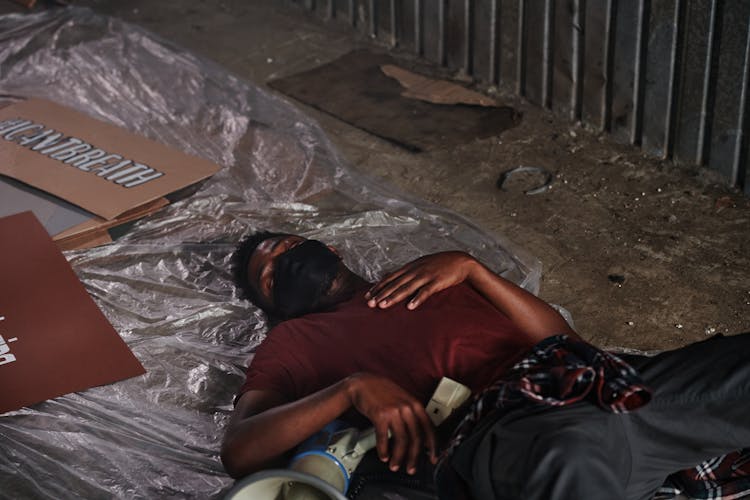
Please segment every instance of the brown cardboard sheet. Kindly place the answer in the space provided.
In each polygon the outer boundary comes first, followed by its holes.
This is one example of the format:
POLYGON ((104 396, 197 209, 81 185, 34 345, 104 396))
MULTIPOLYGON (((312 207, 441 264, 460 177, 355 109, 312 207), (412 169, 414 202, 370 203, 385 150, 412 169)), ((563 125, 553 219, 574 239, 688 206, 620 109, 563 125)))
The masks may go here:
POLYGON ((0 345, 0 414, 59 396, 143 374, 145 370, 95 304, 43 227, 30 211, 0 219, 0 345))
POLYGON ((117 228, 117 232, 136 220, 152 214, 170 203, 166 198, 160 198, 151 202, 126 212, 114 219, 109 221, 96 217, 75 226, 54 236, 53 240, 61 250, 85 249, 113 242, 113 237, 110 231, 117 228))
POLYGON ((491 136, 496 136, 520 123, 521 114, 509 106, 486 105, 487 100, 477 105, 473 97, 469 104, 464 103, 469 90, 456 94, 456 84, 443 83, 436 85, 434 80, 408 72, 393 70, 399 63, 390 55, 373 53, 366 50, 356 50, 328 63, 300 73, 269 81, 268 85, 281 92, 350 124, 411 151, 418 152, 449 148, 491 136), (393 76, 385 75, 383 67, 393 76))
POLYGON ((116 218, 108 221, 100 218, 93 218, 71 227, 55 235, 54 240, 59 242, 74 236, 79 236, 87 232, 97 230, 106 230, 121 224, 141 218, 154 213, 170 203, 166 198, 158 198, 158 199, 127 211, 120 215, 116 218))
POLYGON ((76 206, 42 191, 5 176, 0 175, 0 218, 30 210, 47 230, 51 237, 87 222, 94 220, 106 221, 76 206))
MULTIPOLYGON (((0 175, 0 218, 30 210, 45 228, 61 250, 83 249, 112 242, 109 232, 116 228, 116 232, 121 232, 122 228, 139 219, 152 214, 169 204, 170 200, 162 197, 127 211, 112 220, 104 219, 83 210, 76 206, 40 190, 19 182, 13 179, 0 175)), ((179 200, 190 188, 185 188, 169 195, 179 200)))
POLYGON ((207 160, 189 155, 47 100, 31 99, 0 108, 0 173, 59 197, 107 220, 112 220, 128 211, 204 179, 218 171, 219 166, 207 160))
POLYGON ((381 71, 386 75, 397 80, 405 90, 401 92, 401 96, 417 99, 436 104, 446 104, 450 105, 461 104, 492 107, 498 107, 497 102, 492 98, 458 84, 449 81, 432 79, 391 64, 381 65, 381 71))

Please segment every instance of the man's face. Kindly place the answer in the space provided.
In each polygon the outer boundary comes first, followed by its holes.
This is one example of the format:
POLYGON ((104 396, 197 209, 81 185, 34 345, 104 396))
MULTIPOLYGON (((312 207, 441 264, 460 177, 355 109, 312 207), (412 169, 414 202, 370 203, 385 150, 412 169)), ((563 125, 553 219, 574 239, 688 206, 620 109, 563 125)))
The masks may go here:
POLYGON ((248 263, 248 279, 251 286, 254 287, 261 299, 268 305, 273 306, 273 289, 274 265, 276 260, 280 255, 307 240, 302 237, 294 235, 282 235, 267 239, 260 243, 253 253, 248 263))

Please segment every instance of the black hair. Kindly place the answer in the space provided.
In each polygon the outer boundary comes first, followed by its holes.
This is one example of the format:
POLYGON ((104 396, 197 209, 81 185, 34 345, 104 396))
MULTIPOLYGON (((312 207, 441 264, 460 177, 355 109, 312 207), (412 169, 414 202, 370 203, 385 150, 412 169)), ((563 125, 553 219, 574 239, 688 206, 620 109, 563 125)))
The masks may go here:
POLYGON ((231 263, 232 273, 235 284, 241 292, 241 297, 248 300, 265 311, 269 315, 275 313, 269 309, 269 305, 260 296, 256 287, 251 284, 248 275, 248 265, 252 255, 258 246, 264 241, 268 239, 280 236, 285 236, 285 233, 277 233, 266 231, 261 231, 250 234, 241 240, 231 258, 231 263))

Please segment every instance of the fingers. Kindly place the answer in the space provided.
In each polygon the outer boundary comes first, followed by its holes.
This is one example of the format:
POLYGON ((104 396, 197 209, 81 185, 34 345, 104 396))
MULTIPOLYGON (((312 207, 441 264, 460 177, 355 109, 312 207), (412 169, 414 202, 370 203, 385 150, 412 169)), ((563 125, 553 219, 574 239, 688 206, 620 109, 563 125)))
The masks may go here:
POLYGON ((414 310, 423 303, 432 295, 441 289, 440 285, 437 281, 427 278, 405 278, 403 284, 401 280, 382 290, 375 295, 372 295, 367 304, 371 307, 387 308, 393 305, 408 299, 406 306, 409 310, 414 310))
POLYGON ((377 306, 381 308, 386 308, 403 301, 414 295, 415 292, 429 282, 426 278, 406 277, 395 282, 381 291, 375 296, 371 298, 369 303, 372 307, 377 306))
POLYGON ((412 296, 419 290, 433 281, 433 277, 427 275, 410 272, 406 273, 401 273, 398 277, 390 278, 375 285, 366 295, 369 307, 376 307, 387 308, 412 296))
POLYGON ((437 461, 437 439, 435 433, 434 427, 426 412, 420 404, 417 412, 415 412, 419 422, 423 437, 424 445, 428 453, 431 463, 435 464, 437 461))
POLYGON ((423 431, 419 428, 421 427, 418 415, 418 411, 422 410, 421 405, 414 403, 410 409, 411 411, 404 415, 404 420, 406 424, 410 439, 407 455, 406 470, 407 474, 414 474, 416 471, 416 467, 420 451, 421 451, 423 441, 422 437, 423 431))
POLYGON ((376 450, 381 461, 386 462, 390 460, 389 451, 389 435, 387 422, 381 420, 373 421, 376 435, 376 450))
POLYGON ((400 418, 396 418, 391 422, 390 427, 392 434, 392 448, 389 463, 389 467, 391 471, 398 471, 400 467, 409 444, 410 436, 410 431, 408 431, 404 421, 400 418))
POLYGON ((366 298, 371 299, 382 295, 382 291, 387 287, 393 282, 407 273, 410 267, 409 265, 408 265, 396 271, 387 275, 372 287, 370 289, 366 294, 366 298))
POLYGON ((415 309, 434 293, 464 281, 471 270, 471 263, 476 261, 465 253, 457 252, 444 252, 419 258, 388 275, 370 289, 365 295, 368 300, 368 306, 372 308, 378 307, 384 309, 408 299, 407 308, 411 310, 415 309))
POLYGON ((427 285, 420 288, 418 292, 411 298, 407 304, 407 309, 413 310, 426 301, 426 299, 438 291, 438 289, 432 281, 427 287, 427 285))
MULTIPOLYGON (((420 440, 415 417, 403 409, 392 408, 381 413, 379 418, 373 420, 376 436, 376 450, 381 461, 389 463, 389 467, 393 472, 398 471, 408 451, 409 454, 409 466, 407 470, 415 470, 415 461, 411 458, 412 448, 416 447, 418 453, 420 440)), ((408 411, 408 402, 405 407, 408 411)))
POLYGON ((420 451, 426 447, 434 464, 436 453, 436 441, 432 424, 421 403, 387 378, 370 374, 362 373, 351 376, 349 390, 352 405, 372 422, 375 430, 376 450, 381 461, 387 462, 391 470, 396 471, 404 464, 408 474, 415 474, 420 451))
POLYGON ((420 453, 426 446, 431 462, 436 459, 434 430, 428 417, 419 403, 415 402, 409 406, 402 408, 397 418, 392 419, 388 426, 391 432, 390 453, 381 454, 379 445, 378 450, 381 461, 388 462, 390 471, 398 471, 403 464, 408 475, 415 474, 420 453))

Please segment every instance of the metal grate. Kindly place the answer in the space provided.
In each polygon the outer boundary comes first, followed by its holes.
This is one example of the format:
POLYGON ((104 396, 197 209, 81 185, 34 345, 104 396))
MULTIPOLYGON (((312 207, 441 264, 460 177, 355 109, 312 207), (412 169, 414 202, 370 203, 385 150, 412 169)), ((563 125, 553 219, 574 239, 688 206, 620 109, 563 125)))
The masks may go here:
POLYGON ((706 166, 719 172, 731 185, 738 186, 750 195, 748 159, 748 86, 750 79, 750 0, 304 0, 295 2, 327 19, 349 22, 353 28, 387 45, 413 51, 418 56, 521 95, 533 103, 566 115, 574 122, 581 121, 611 134, 615 140, 641 146, 647 153, 682 164, 706 166))

